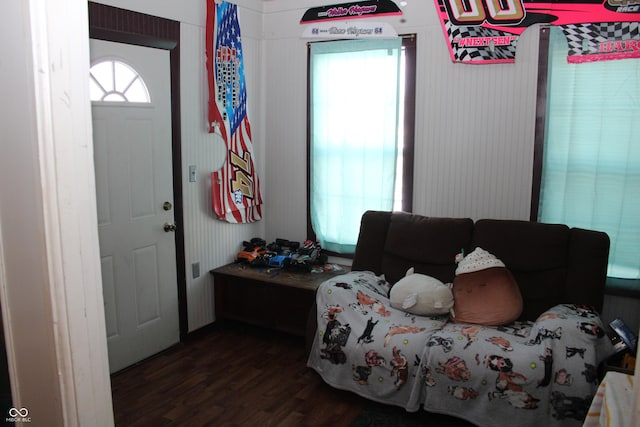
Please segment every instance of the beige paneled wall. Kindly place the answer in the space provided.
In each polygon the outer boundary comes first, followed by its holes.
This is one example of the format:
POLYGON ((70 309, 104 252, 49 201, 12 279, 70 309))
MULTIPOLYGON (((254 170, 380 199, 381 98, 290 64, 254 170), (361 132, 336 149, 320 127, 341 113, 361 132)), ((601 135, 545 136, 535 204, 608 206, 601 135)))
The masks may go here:
MULTIPOLYGON (((384 18, 400 33, 416 33, 418 37, 414 193, 414 212, 432 216, 511 219, 529 219, 532 180, 539 29, 536 25, 528 30, 519 38, 516 61, 512 64, 476 65, 453 64, 450 59, 445 40, 432 1, 412 2, 406 7, 404 17, 384 18)), ((267 238, 284 237, 299 240, 306 238, 306 71, 307 41, 300 38, 303 29, 298 20, 307 8, 313 6, 309 1, 277 0, 266 4, 264 22, 266 90, 264 115, 266 124, 266 186, 269 194, 265 219, 267 238)), ((637 331, 639 321, 637 299, 607 296, 602 318, 608 321, 619 314, 637 331)))
POLYGON ((454 216, 458 217, 528 219, 530 205, 534 136, 537 65, 537 28, 531 28, 521 37, 518 47, 518 56, 515 64, 466 65, 451 63, 442 34, 430 32, 430 36, 418 38, 418 89, 416 114, 418 126, 416 132, 414 211, 435 216, 454 216))
MULTIPOLYGON (((263 220, 253 225, 232 225, 215 220, 211 211, 209 174, 224 161, 224 145, 206 132, 206 107, 207 91, 204 48, 204 2, 189 0, 175 17, 168 3, 144 2, 139 11, 181 20, 181 87, 182 147, 186 266, 189 330, 194 330, 214 320, 212 286, 208 270, 232 260, 242 240, 259 235, 269 240, 280 237, 296 240, 306 239, 306 40, 301 39, 300 16, 315 2, 280 0, 263 3, 264 14, 254 1, 239 1, 239 16, 242 32, 248 90, 248 110, 265 203, 263 220), (189 165, 197 167, 197 183, 188 182, 189 165), (200 262, 200 276, 193 279, 192 266, 200 262)), ((433 2, 410 2, 403 17, 384 18, 400 32, 418 34, 418 71, 414 211, 428 215, 515 218, 528 218, 531 180, 537 48, 537 37, 521 37, 516 64, 472 66, 451 63, 433 2)), ((117 7, 119 0, 102 0, 117 7)))
MULTIPOLYGON (((226 148, 221 138, 207 133, 207 103, 208 92, 205 62, 205 28, 183 23, 181 27, 181 83, 182 158, 183 180, 186 272, 189 331, 193 331, 215 320, 213 286, 209 270, 234 260, 243 240, 264 235, 264 220, 251 224, 230 224, 217 220, 211 208, 211 188, 210 173, 220 168, 225 160, 226 148), (188 172, 191 165, 197 166, 197 182, 189 182, 188 172), (200 275, 194 278, 192 268, 193 263, 199 263, 200 275)), ((259 84, 261 64, 261 43, 248 29, 245 35, 243 18, 248 22, 247 27, 257 18, 240 10, 239 17, 243 32, 243 46, 248 92, 248 114, 253 133, 254 146, 259 174, 263 176, 265 147, 261 133, 262 124, 257 106, 261 101, 259 84)))
POLYGON ((268 149, 265 154, 268 167, 266 171, 266 185, 268 197, 265 219, 268 238, 273 239, 278 237, 293 240, 304 240, 306 236, 306 152, 306 100, 307 80, 306 61, 307 49, 306 42, 298 38, 265 41, 267 83, 266 88, 266 107, 264 112, 267 125, 266 142, 268 149))
MULTIPOLYGON (((189 0, 177 6, 164 2, 141 1, 139 11, 181 20, 181 90, 182 144, 185 244, 189 330, 193 331, 215 320, 212 282, 207 271, 233 259, 242 241, 258 235, 269 240, 280 237, 296 240, 306 239, 306 106, 307 40, 299 38, 303 28, 298 22, 305 10, 318 4, 312 0, 276 0, 264 3, 248 0, 238 1, 248 88, 248 112, 252 127, 254 146, 263 187, 264 219, 256 224, 232 225, 215 220, 211 211, 209 172, 221 165, 224 158, 224 144, 206 132, 207 92, 204 45, 204 1, 189 0), (197 183, 188 182, 189 165, 197 166, 197 183), (191 268, 194 263, 200 263, 200 276, 194 279, 191 268)), ((537 28, 528 29, 520 39, 515 64, 475 65, 452 64, 432 1, 411 1, 402 16, 386 18, 400 33, 416 33, 418 37, 414 212, 435 216, 459 216, 528 219, 532 169, 538 44, 537 28)), ((608 300, 604 312, 614 313, 611 303, 622 304, 626 301, 608 300)), ((117 7, 122 0, 102 0, 117 7)))
MULTIPOLYGON (((529 219, 536 97, 538 27, 529 29, 519 41, 516 64, 475 65, 455 64, 451 61, 433 2, 410 2, 404 10, 404 16, 383 18, 401 33, 416 33, 418 38, 414 194, 414 212, 434 216, 453 216, 529 219)), ((264 20, 266 70, 266 136, 268 145, 266 183, 271 198, 267 208, 266 229, 268 237, 284 237, 303 240, 306 236, 306 77, 307 41, 300 38, 303 28, 299 21, 306 8, 295 2, 284 1, 268 2, 264 20)))
MULTIPOLYGON (((229 224, 216 219, 211 208, 210 183, 210 173, 221 166, 225 158, 225 146, 221 140, 207 133, 207 105, 208 89, 205 64, 205 46, 206 2, 202 0, 184 0, 179 2, 151 0, 132 2, 125 0, 97 0, 97 2, 175 20, 181 22, 180 56, 181 60, 180 80, 181 94, 182 178, 184 205, 185 254, 188 314, 188 330, 193 331, 215 320, 213 286, 209 270, 232 261, 244 240, 264 235, 265 221, 249 224, 229 224), (197 179, 195 183, 189 182, 188 173, 190 164, 197 167, 197 179), (200 276, 193 278, 192 265, 199 262, 200 276)), ((263 4, 262 0, 238 0, 231 2, 237 4, 245 59, 245 76, 248 88, 248 113, 252 129, 258 172, 264 176, 266 147, 264 135, 262 81, 265 75, 263 71, 262 38, 263 4)))

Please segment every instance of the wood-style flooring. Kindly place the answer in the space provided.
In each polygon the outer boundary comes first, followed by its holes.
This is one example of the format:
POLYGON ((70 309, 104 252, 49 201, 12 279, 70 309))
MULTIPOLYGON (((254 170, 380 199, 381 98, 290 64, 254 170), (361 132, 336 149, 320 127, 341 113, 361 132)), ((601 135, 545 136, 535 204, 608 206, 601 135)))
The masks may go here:
POLYGON ((316 372, 306 367, 304 339, 246 325, 226 322, 195 333, 189 340, 137 365, 113 375, 111 381, 116 426, 216 426, 296 426, 348 426, 366 405, 366 400, 354 394, 334 389, 325 384, 316 372))

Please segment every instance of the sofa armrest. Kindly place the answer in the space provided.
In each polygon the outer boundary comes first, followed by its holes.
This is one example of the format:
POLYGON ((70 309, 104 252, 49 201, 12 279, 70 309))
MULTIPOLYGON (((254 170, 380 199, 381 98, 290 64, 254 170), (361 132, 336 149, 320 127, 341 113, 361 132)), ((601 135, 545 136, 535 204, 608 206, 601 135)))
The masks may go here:
POLYGON ((367 211, 362 215, 360 230, 352 266, 352 271, 372 271, 377 275, 382 274, 382 262, 387 235, 392 213, 385 211, 367 211))
POLYGON ((598 312, 602 312, 604 301, 604 290, 606 282, 610 241, 608 235, 603 232, 588 230, 572 227, 570 237, 569 266, 567 276, 566 298, 569 302, 594 306, 598 312))

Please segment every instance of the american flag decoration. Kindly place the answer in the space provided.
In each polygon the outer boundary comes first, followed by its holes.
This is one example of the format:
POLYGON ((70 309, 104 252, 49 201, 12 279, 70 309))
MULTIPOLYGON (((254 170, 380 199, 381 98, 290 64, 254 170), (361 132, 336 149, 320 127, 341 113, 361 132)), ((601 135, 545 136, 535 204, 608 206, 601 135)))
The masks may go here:
POLYGON ((207 0, 206 53, 206 64, 208 76, 209 96, 208 116, 209 133, 215 133, 221 136, 227 147, 227 158, 222 168, 211 173, 211 185, 212 207, 218 218, 231 223, 248 223, 262 219, 260 181, 254 163, 254 157, 250 126, 246 110, 247 99, 240 29, 237 17, 237 6, 223 1, 218 4, 213 0, 207 0))

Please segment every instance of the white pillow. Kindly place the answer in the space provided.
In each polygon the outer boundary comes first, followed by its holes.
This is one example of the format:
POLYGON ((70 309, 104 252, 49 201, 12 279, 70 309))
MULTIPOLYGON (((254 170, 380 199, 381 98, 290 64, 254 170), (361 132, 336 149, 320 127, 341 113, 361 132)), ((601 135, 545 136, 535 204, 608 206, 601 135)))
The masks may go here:
POLYGON ((433 277, 418 273, 414 273, 414 268, 410 268, 407 272, 404 278, 400 279, 391 289, 390 294, 391 306, 397 309, 414 314, 421 315, 436 315, 448 313, 453 306, 454 300, 450 286, 444 284, 439 280, 433 277))

